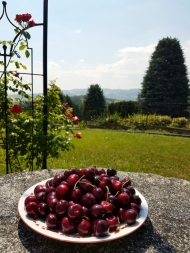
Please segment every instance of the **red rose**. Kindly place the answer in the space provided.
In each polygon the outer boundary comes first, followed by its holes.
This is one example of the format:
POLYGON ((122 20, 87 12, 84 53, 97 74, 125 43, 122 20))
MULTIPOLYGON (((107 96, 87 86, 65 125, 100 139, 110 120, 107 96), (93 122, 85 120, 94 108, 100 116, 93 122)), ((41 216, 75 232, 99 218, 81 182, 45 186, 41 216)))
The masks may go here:
POLYGON ((21 106, 17 105, 14 105, 11 109, 10 107, 10 111, 13 113, 21 113, 22 111, 22 110, 21 106))
POLYGON ((19 78, 19 72, 18 74, 16 70, 15 72, 15 75, 14 76, 18 78, 19 78))
POLYGON ((76 137, 80 139, 81 137, 81 132, 77 132, 75 135, 76 137))
POLYGON ((63 103, 62 105, 64 109, 68 107, 68 103, 63 103))
POLYGON ((32 27, 36 25, 37 24, 33 21, 35 20, 30 20, 32 21, 28 21, 27 24, 28 27, 32 27))
POLYGON ((19 23, 21 23, 22 19, 22 15, 21 14, 17 14, 15 18, 15 22, 16 21, 19 23))
POLYGON ((79 122, 79 119, 76 115, 74 118, 73 116, 73 122, 76 126, 79 122))
POLYGON ((22 20, 23 22, 27 22, 31 19, 32 15, 27 13, 28 14, 22 14, 22 20))

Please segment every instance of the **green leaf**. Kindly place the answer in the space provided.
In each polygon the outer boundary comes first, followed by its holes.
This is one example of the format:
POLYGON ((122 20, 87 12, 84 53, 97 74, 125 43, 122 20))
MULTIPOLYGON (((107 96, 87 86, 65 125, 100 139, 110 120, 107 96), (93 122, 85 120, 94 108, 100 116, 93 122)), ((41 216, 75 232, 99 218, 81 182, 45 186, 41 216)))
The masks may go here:
POLYGON ((24 50, 25 49, 25 45, 20 45, 19 50, 24 50))
POLYGON ((14 30, 17 35, 19 33, 19 29, 17 28, 14 29, 14 30))
POLYGON ((30 54, 31 53, 27 50, 26 49, 25 54, 26 58, 29 58, 30 54))
POLYGON ((2 41, 3 46, 5 46, 7 42, 6 41, 2 41))
POLYGON ((20 66, 18 62, 15 62, 15 64, 16 68, 20 68, 20 66))
POLYGON ((18 58, 21 58, 19 53, 15 50, 14 52, 18 58))
POLYGON ((26 39, 30 39, 31 38, 30 34, 26 31, 24 31, 23 34, 26 39))
POLYGON ((12 41, 9 41, 8 43, 11 47, 14 43, 12 41))

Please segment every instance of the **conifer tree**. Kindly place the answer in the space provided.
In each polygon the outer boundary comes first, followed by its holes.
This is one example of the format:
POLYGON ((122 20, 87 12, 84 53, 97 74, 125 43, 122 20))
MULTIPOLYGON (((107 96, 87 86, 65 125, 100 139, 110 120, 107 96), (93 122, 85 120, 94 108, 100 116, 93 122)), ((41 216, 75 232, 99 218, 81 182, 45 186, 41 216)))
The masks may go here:
POLYGON ((154 113, 164 115, 169 115, 174 117, 187 116, 187 103, 189 92, 189 82, 188 78, 187 69, 185 62, 183 51, 178 40, 175 38, 170 38, 166 37, 159 41, 157 46, 150 59, 149 66, 143 79, 142 85, 142 89, 139 95, 139 100, 142 112, 143 113, 154 113))

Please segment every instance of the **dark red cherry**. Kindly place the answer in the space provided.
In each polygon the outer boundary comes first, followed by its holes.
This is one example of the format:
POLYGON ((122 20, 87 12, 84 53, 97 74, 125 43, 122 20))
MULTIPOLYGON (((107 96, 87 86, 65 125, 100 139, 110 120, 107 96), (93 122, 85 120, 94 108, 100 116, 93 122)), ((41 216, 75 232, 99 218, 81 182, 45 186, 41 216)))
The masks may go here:
POLYGON ((47 215, 45 222, 47 227, 53 229, 57 227, 57 218, 56 214, 51 213, 47 215))

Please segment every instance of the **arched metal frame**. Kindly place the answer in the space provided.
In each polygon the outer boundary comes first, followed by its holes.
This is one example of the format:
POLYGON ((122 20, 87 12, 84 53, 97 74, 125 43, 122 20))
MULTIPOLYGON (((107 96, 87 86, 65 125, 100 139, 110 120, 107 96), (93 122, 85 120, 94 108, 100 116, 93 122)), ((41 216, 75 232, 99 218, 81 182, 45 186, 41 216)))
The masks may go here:
MULTIPOLYGON (((43 5, 43 23, 38 23, 33 27, 38 26, 43 26, 43 74, 37 74, 33 73, 33 48, 28 48, 31 52, 31 73, 20 73, 23 74, 27 74, 31 75, 32 87, 32 110, 33 108, 33 76, 35 75, 39 75, 43 76, 43 95, 45 99, 45 101, 43 109, 43 132, 46 138, 47 136, 47 127, 48 123, 47 114, 47 100, 46 102, 47 94, 48 81, 47 74, 47 52, 48 30, 48 0, 44 0, 43 5)), ((13 46, 10 47, 10 52, 11 53, 7 54, 7 47, 3 45, 3 54, 0 54, 0 56, 4 56, 4 81, 5 79, 4 85, 5 95, 5 110, 6 132, 6 171, 7 175, 9 173, 8 162, 9 157, 8 156, 8 137, 7 116, 7 111, 8 107, 7 102, 7 88, 6 81, 7 77, 6 73, 7 63, 7 57, 10 57, 12 52, 13 46)), ((18 28, 11 21, 8 16, 7 13, 6 6, 7 4, 4 0, 2 3, 3 7, 3 11, 1 16, 0 19, 1 20, 5 14, 10 24, 16 28, 18 28)), ((47 150, 45 149, 43 156, 43 162, 42 167, 43 169, 47 169, 47 150)), ((15 37, 13 41, 14 43, 20 34, 19 32, 15 37)), ((33 169, 33 165, 32 163, 32 167, 33 169)))

